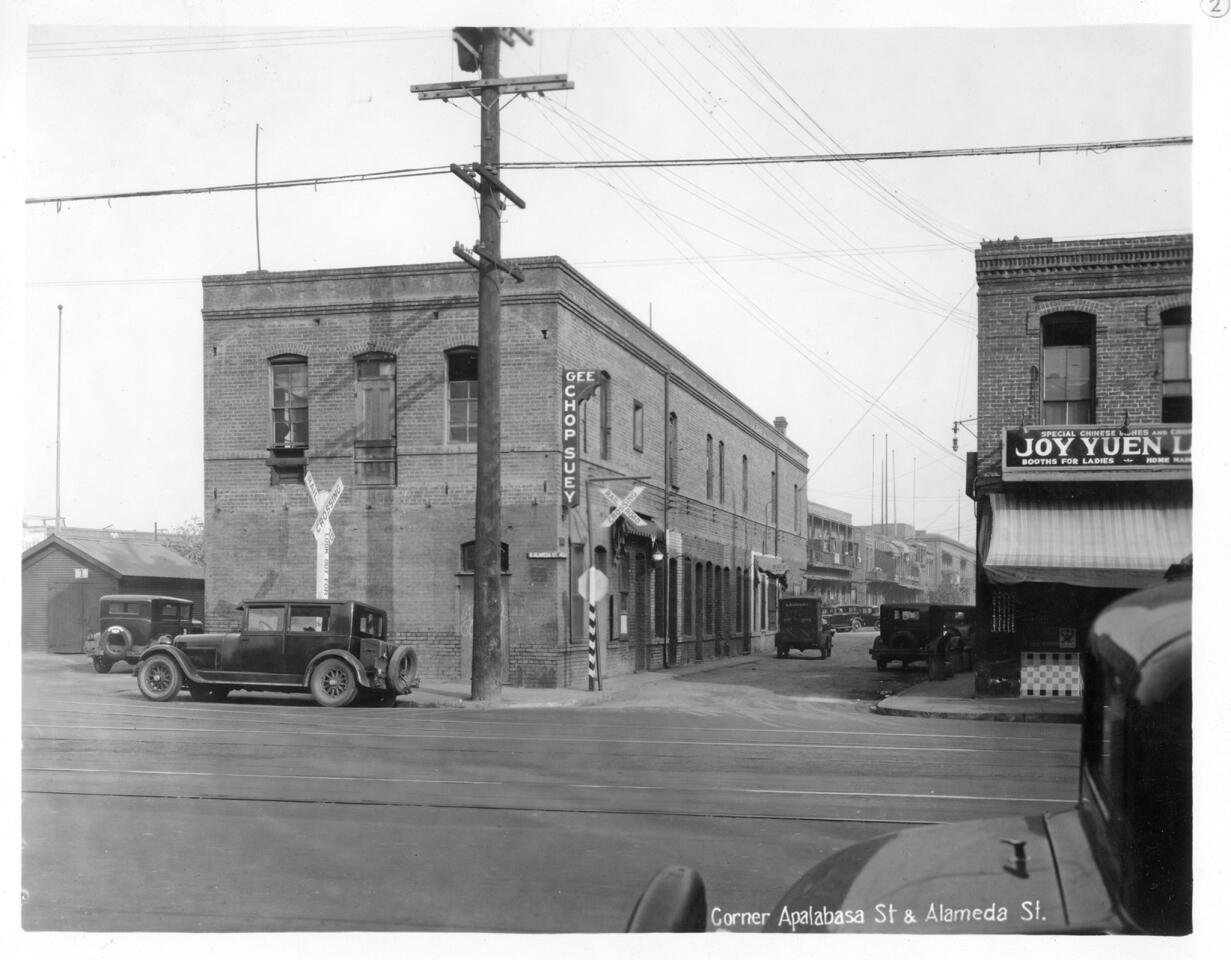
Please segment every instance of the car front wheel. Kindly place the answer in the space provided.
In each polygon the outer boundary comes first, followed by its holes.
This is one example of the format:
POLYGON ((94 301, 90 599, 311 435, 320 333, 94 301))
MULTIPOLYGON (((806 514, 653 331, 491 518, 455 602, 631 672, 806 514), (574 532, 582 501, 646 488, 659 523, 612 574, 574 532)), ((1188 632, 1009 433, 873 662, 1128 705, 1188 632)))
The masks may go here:
POLYGON ((310 679, 310 692, 319 705, 330 707, 340 707, 348 705, 355 700, 358 693, 358 683, 354 673, 344 661, 333 657, 320 662, 313 670, 310 679))
POLYGON ((141 662, 137 669, 137 681, 140 692, 147 698, 154 701, 167 701, 172 699, 178 694, 183 680, 181 671, 177 663, 169 655, 159 654, 141 662))

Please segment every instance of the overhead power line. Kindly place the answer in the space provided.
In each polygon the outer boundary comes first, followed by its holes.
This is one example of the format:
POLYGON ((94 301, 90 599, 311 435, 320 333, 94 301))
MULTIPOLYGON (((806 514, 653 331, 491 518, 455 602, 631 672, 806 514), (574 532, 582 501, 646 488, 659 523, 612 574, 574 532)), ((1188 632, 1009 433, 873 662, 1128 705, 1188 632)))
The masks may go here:
MULTIPOLYGON (((500 166, 506 170, 582 170, 636 168, 745 166, 798 163, 835 163, 1005 155, 1075 152, 1105 153, 1112 150, 1191 145, 1194 139, 1190 136, 1010 146, 867 152, 718 158, 646 159, 582 161, 538 161, 504 162, 500 166)), ((299 178, 288 180, 196 187, 27 198, 26 204, 40 204, 231 192, 360 182, 451 174, 448 164, 437 167, 410 168, 359 174, 299 178)))

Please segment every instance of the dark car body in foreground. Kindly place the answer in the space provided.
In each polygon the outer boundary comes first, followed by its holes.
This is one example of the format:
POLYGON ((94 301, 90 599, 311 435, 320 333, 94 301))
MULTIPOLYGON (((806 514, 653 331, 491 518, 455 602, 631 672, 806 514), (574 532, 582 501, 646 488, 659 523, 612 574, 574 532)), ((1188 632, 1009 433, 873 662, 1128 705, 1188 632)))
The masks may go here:
POLYGON ((135 664, 148 646, 161 638, 168 639, 183 633, 203 632, 200 623, 193 619, 193 603, 184 599, 160 595, 138 594, 103 595, 99 600, 99 631, 88 636, 83 645, 83 653, 90 658, 97 673, 108 673, 117 662, 135 664))
MULTIPOLYGON (((1092 625, 1083 673, 1084 701, 1078 805, 1041 816, 1008 817, 911 828, 856 844, 820 862, 799 879, 763 918, 765 932, 962 933, 1129 933, 1179 936, 1192 932, 1192 871, 1191 577, 1179 576, 1168 584, 1133 593, 1108 606, 1092 625)), ((634 909, 629 930, 702 930, 695 917, 704 914, 704 885, 692 870, 661 871, 634 909)))
POLYGON ((185 687, 194 699, 221 699, 234 690, 309 692, 322 706, 344 706, 358 699, 389 704, 399 695, 408 694, 416 683, 417 658, 411 645, 387 640, 387 618, 383 610, 357 601, 311 600, 250 600, 241 605, 242 620, 239 632, 184 635, 154 643, 143 653, 136 669, 138 688, 150 700, 171 700, 185 687))
POLYGON ((818 650, 823 660, 831 656, 834 631, 826 621, 822 598, 809 596, 782 597, 779 601, 778 617, 779 627, 775 637, 775 647, 778 658, 786 658, 791 650, 818 650))

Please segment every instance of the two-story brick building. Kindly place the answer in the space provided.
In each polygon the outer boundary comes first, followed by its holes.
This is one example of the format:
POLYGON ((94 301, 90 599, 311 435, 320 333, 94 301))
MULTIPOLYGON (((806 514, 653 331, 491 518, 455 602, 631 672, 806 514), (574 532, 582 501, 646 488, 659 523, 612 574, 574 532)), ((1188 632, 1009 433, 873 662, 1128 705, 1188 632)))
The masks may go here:
MULTIPOLYGON (((580 686, 587 681, 588 616, 576 582, 591 563, 604 573, 610 588, 597 610, 599 659, 604 675, 771 647, 779 589, 800 586, 806 560, 807 454, 785 436, 786 421, 766 421, 561 259, 516 260, 526 282, 504 284, 501 323, 503 659, 507 682, 523 686, 580 686), (620 501, 636 516, 606 523, 620 501)), ((330 596, 354 595, 389 610, 393 635, 416 641, 425 677, 460 679, 470 672, 478 384, 476 275, 462 263, 204 277, 206 623, 212 629, 231 623, 235 604, 248 597, 313 595, 318 582, 317 505, 305 485, 309 475, 321 495, 343 484, 328 521, 334 540, 326 544, 330 596)))
POLYGON ((1192 240, 1191 234, 1062 242, 1040 239, 985 242, 975 255, 978 290, 978 449, 968 467, 969 493, 977 502, 977 597, 980 619, 975 652, 976 690, 978 694, 1079 695, 1079 663, 1090 621, 1107 603, 1130 590, 1159 581, 1168 567, 1192 553, 1192 390, 1190 361, 1192 240))

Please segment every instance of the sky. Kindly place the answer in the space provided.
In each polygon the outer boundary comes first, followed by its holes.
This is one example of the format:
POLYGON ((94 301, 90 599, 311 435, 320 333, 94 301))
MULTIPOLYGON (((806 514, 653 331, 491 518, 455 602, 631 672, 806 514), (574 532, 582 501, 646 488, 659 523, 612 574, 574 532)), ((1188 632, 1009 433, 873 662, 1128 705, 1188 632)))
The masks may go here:
MULTIPOLYGON (((55 517, 57 353, 59 357, 60 513, 70 525, 165 530, 203 513, 201 276, 213 274, 452 261, 452 243, 472 244, 478 231, 474 193, 449 174, 260 191, 50 202, 60 197, 168 190, 411 169, 436 171, 479 158, 477 105, 417 99, 410 85, 461 79, 448 29, 461 10, 410 18, 405 5, 329 21, 315 7, 184 3, 171 23, 128 3, 106 23, 43 16, 28 23, 24 76, 24 198, 24 203, 23 515, 55 517)), ((505 180, 528 204, 504 216, 504 256, 562 256, 766 419, 787 417, 789 435, 809 453, 809 499, 850 513, 855 524, 882 519, 880 477, 889 473, 888 519, 973 542, 973 508, 964 495, 964 453, 974 446, 977 381, 973 252, 983 239, 1149 235, 1193 230, 1192 146, 886 161, 606 170, 505 170, 505 180)), ((574 89, 504 101, 502 162, 758 157, 1076 143, 1192 135, 1194 1, 1178 21, 1080 26, 1038 17, 1010 27, 983 18, 935 17, 927 26, 791 25, 792 20, 663 22, 551 17, 502 54, 502 76, 566 73, 574 89)))

